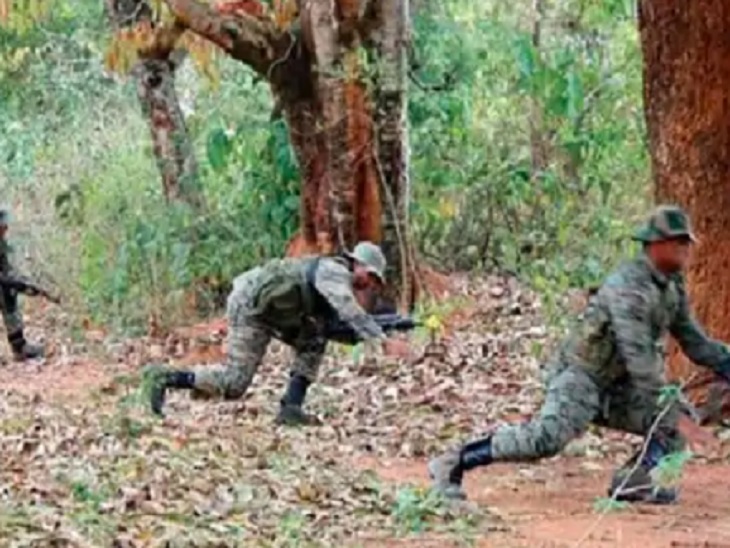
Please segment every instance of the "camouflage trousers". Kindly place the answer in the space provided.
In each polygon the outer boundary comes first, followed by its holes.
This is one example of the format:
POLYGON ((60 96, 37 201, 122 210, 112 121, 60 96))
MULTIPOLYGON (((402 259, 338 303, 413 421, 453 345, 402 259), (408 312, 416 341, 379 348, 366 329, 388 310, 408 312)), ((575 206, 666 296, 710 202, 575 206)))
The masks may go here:
MULTIPOLYGON (((629 380, 619 381, 602 390, 585 371, 576 367, 566 367, 552 378, 548 384, 546 397, 538 416, 525 423, 499 427, 492 435, 492 453, 494 460, 501 461, 533 460, 553 456, 559 452, 573 439, 583 434, 591 423, 645 436, 661 411, 656 400, 656 395, 647 390, 636 387, 629 380)), ((667 446, 670 452, 681 450, 686 443, 677 430, 680 408, 675 403, 661 418, 655 432, 667 446)))
POLYGON ((22 316, 20 312, 18 294, 14 290, 4 289, 0 289, 0 310, 6 329, 8 335, 19 332, 23 329, 23 325, 22 316))
MULTIPOLYGON (((203 368, 195 372, 194 396, 221 396, 227 399, 237 399, 243 396, 251 383, 265 354, 266 350, 274 335, 271 329, 254 319, 250 313, 253 306, 253 290, 258 269, 254 269, 237 278, 227 302, 227 312, 228 332, 226 344, 226 362, 223 367, 203 368)), ((291 373, 301 375, 313 383, 316 379, 320 365, 325 353, 327 340, 310 333, 302 332, 292 341, 288 342, 294 349, 296 354, 291 369, 291 373)))

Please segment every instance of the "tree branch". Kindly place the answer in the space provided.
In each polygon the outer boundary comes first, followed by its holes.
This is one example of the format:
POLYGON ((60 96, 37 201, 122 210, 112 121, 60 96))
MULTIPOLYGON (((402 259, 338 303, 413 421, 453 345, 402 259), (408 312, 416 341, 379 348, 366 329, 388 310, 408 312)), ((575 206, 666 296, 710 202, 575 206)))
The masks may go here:
POLYGON ((105 5, 112 27, 116 30, 139 28, 141 26, 151 33, 153 39, 137 51, 138 57, 148 59, 167 60, 176 47, 178 41, 185 31, 185 27, 176 22, 171 25, 159 25, 153 19, 153 12, 148 0, 105 0, 105 5))
POLYGON ((233 58, 248 65, 264 77, 270 78, 273 67, 283 69, 286 65, 285 59, 296 39, 292 33, 279 30, 272 18, 263 18, 241 13, 234 15, 222 14, 210 6, 201 3, 197 0, 165 0, 168 6, 178 22, 189 30, 214 43, 233 58))

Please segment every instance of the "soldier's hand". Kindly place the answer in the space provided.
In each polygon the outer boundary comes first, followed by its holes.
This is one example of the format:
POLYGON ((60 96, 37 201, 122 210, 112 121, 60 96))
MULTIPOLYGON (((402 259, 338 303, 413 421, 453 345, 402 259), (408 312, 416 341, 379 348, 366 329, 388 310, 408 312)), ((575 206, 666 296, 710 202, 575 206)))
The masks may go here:
POLYGON ((699 455, 708 456, 718 452, 721 446, 720 440, 704 428, 696 423, 688 417, 682 414, 678 420, 678 428, 683 437, 687 440, 688 444, 693 451, 699 455))

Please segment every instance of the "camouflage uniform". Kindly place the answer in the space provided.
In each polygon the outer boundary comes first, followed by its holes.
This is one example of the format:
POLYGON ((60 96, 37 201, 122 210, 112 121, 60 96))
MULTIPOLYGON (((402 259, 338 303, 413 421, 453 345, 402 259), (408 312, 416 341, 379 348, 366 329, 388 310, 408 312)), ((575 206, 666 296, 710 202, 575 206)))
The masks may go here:
MULTIPOLYGON (((24 336, 24 326, 19 304, 18 294, 17 290, 0 286, 0 309, 7 333, 7 338, 12 350, 14 358, 19 361, 29 358, 42 357, 43 349, 39 346, 28 343, 24 336)), ((4 237, 0 237, 0 275, 18 279, 22 278, 13 267, 10 257, 12 251, 11 247, 4 237)), ((5 226, 9 223, 9 211, 5 206, 0 206, 0 225, 5 226)))
MULTIPOLYGON (((642 252, 633 260, 622 265, 608 276, 601 288, 592 297, 578 325, 560 346, 545 367, 546 397, 538 416, 525 423, 499 427, 488 436, 431 461, 429 467, 437 485, 447 496, 462 498, 461 481, 464 471, 496 461, 528 461, 555 455, 572 439, 583 434, 591 423, 646 436, 661 410, 657 400, 664 383, 662 338, 668 332, 677 340, 685 354, 694 362, 721 372, 726 371, 730 353, 726 345, 708 338, 692 317, 681 272, 668 277, 656 269, 647 255, 642 252)), ((625 488, 645 485, 646 489, 635 489, 632 496, 619 494, 618 498, 664 502, 674 500, 675 492, 651 488, 649 472, 663 455, 684 448, 684 442, 676 427, 681 409, 674 403, 661 417, 640 467, 627 481, 625 488)), ((636 239, 646 242, 675 237, 693 238, 687 217, 678 208, 663 206, 656 211, 647 225, 636 235, 636 239)), ((633 466, 634 458, 614 476, 611 493, 619 486, 633 466)))
MULTIPOLYGON (((363 339, 376 339, 384 337, 382 330, 358 303, 353 293, 350 261, 359 261, 381 280, 385 267, 385 260, 379 247, 364 241, 349 256, 293 258, 278 259, 248 271, 235 279, 227 304, 228 333, 226 363, 224 367, 206 368, 193 372, 163 371, 167 387, 189 388, 198 396, 216 396, 228 399, 237 399, 243 396, 251 383, 271 339, 276 338, 293 347, 296 353, 291 369, 291 379, 287 393, 282 401, 281 422, 311 423, 311 418, 304 415, 301 406, 307 387, 316 380, 320 364, 325 353, 327 341, 321 334, 324 322, 333 315, 350 324, 363 339)), ((153 409, 161 414, 162 399, 153 403, 153 409)), ((152 371, 159 378, 161 373, 158 367, 152 371)), ((161 399, 160 391, 152 394, 161 399)))

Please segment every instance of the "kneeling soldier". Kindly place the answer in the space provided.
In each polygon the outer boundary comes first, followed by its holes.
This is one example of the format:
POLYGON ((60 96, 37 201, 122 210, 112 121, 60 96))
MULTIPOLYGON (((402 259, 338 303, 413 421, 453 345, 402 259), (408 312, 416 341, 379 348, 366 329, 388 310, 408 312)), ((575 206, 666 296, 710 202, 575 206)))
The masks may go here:
POLYGON ((694 239, 686 214, 675 206, 660 206, 634 238, 644 243, 640 255, 613 271, 591 299, 577 327, 566 339, 548 363, 546 398, 538 416, 527 423, 497 427, 492 433, 432 460, 428 467, 436 489, 451 498, 465 498, 461 485, 464 472, 498 461, 530 461, 555 455, 572 439, 584 433, 590 423, 647 436, 654 422, 658 423, 635 472, 629 476, 641 453, 636 455, 614 475, 609 494, 620 500, 668 503, 676 500, 676 490, 654 485, 650 473, 664 455, 683 449, 686 443, 678 431, 679 405, 675 402, 663 414, 657 399, 664 384, 663 357, 659 343, 668 331, 677 341, 685 354, 697 364, 709 367, 726 378, 730 378, 730 352, 726 345, 708 338, 691 314, 682 271, 687 261, 690 244, 694 239))
POLYGON ((386 260, 380 248, 369 242, 360 242, 352 252, 337 256, 322 256, 276 259, 246 272, 235 279, 227 304, 228 331, 225 367, 185 371, 153 366, 145 373, 151 377, 151 406, 155 413, 162 414, 166 388, 191 389, 195 396, 219 396, 225 399, 240 399, 250 385, 271 339, 276 338, 293 347, 296 353, 287 390, 282 400, 277 422, 288 424, 312 424, 317 421, 301 409, 307 389, 317 376, 319 366, 325 353, 327 341, 323 331, 325 324, 335 316, 350 325, 362 340, 385 338, 382 329, 358 303, 354 291, 373 294, 383 285, 386 260))

